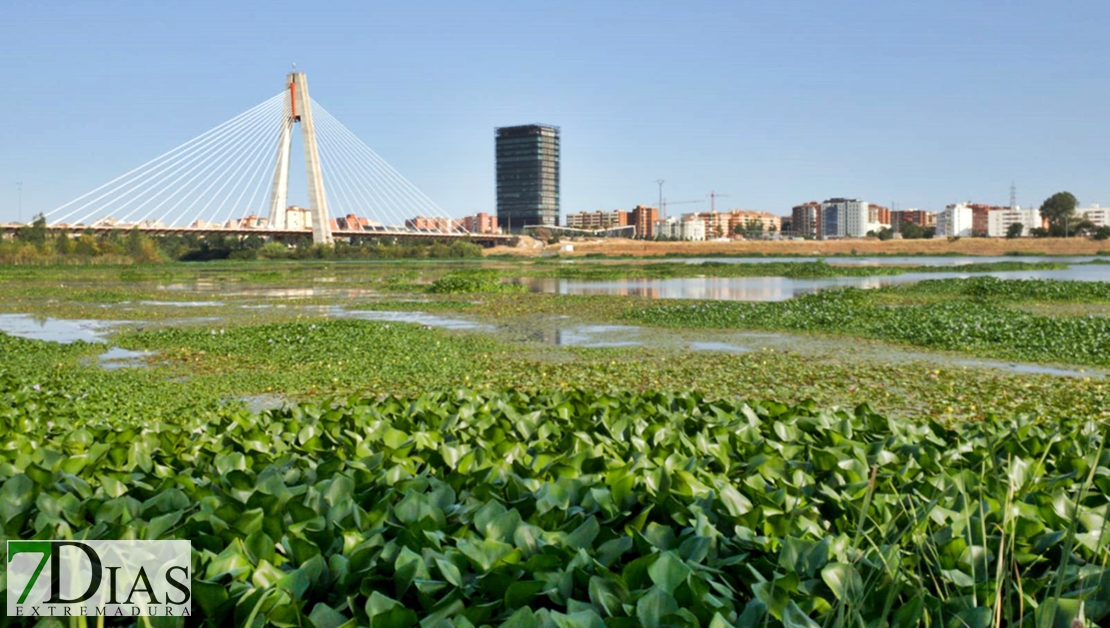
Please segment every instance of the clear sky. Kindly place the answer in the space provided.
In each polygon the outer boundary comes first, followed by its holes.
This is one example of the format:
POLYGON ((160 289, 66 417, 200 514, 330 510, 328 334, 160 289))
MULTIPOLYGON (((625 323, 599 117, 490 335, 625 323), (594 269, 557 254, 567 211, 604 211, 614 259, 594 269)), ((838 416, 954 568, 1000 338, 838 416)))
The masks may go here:
POLYGON ((494 127, 535 122, 554 124, 562 128, 562 212, 630 207, 656 201, 659 178, 670 201, 707 199, 671 210, 707 208, 710 190, 726 195, 717 205, 786 213, 796 203, 839 196, 934 210, 960 200, 1005 204, 1014 181, 1020 205, 1037 205, 1055 191, 1069 190, 1085 204, 1110 204, 1110 42, 1110 4, 1104 0, 1006 1, 627 0, 341 1, 188 1, 7 0, 0 25, 5 140, 0 145, 0 222, 17 218, 17 181, 23 181, 22 216, 54 208, 278 93, 292 62, 309 77, 313 97, 452 215, 495 210, 494 127))

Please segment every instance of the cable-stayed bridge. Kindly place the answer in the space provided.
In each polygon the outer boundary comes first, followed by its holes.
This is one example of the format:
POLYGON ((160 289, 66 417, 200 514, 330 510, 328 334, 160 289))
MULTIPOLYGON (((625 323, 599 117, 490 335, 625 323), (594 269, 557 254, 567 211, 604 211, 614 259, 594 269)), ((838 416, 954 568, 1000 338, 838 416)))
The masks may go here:
POLYGON ((472 232, 463 221, 451 217, 310 96, 305 73, 294 72, 287 75, 285 89, 252 108, 63 205, 44 214, 50 229, 97 232, 136 228, 148 233, 253 234, 265 237, 311 237, 315 243, 331 243, 337 238, 354 240, 371 237, 420 238, 469 238, 490 243, 510 236, 472 232), (300 126, 307 186, 308 208, 288 205, 293 135, 300 126))

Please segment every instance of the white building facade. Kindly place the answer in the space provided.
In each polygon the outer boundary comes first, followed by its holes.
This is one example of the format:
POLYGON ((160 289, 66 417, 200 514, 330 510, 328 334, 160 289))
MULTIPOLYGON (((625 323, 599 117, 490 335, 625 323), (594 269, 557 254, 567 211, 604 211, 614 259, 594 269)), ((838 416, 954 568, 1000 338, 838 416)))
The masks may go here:
POLYGON ((671 218, 655 222, 656 236, 660 238, 690 241, 704 241, 706 237, 706 222, 702 219, 690 215, 680 218, 671 218))
POLYGON ((821 204, 822 212, 822 233, 825 238, 834 237, 864 237, 871 228, 869 207, 868 203, 857 199, 834 198, 825 201, 821 204))
POLYGON ((965 202, 946 206, 945 210, 937 215, 936 235, 943 237, 972 237, 973 217, 973 211, 965 202))
POLYGON ((1041 226, 1041 218, 1037 209, 1016 207, 1010 209, 992 210, 988 212, 988 237, 1006 237, 1012 224, 1022 224, 1022 229, 1021 237, 1031 236, 1031 229, 1041 226))
POLYGON ((1085 219, 1090 221, 1097 227, 1101 227, 1110 225, 1110 208, 1103 208, 1096 204, 1092 204, 1092 206, 1085 208, 1077 208, 1076 213, 1080 219, 1085 219))

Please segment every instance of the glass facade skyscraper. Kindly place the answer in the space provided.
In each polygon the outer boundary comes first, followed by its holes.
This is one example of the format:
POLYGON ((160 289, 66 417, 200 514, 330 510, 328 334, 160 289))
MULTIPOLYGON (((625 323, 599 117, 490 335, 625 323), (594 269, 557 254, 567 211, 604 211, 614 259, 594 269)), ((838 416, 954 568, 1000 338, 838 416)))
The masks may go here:
POLYGON ((559 127, 543 125, 525 125, 496 128, 496 186, 498 223, 509 231, 519 233, 525 226, 559 226, 560 148, 559 127))

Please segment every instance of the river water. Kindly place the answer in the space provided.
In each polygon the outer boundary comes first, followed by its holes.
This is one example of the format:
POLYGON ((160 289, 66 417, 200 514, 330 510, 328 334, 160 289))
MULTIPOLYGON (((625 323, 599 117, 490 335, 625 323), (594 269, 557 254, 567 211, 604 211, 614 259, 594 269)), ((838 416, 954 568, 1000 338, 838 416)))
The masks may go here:
MULTIPOLYGON (((975 273, 961 272, 957 270, 940 272, 912 272, 889 276, 808 278, 768 277, 691 277, 660 279, 632 278, 597 281, 552 278, 524 279, 520 281, 529 287, 533 292, 572 295, 602 294, 636 296, 660 299, 687 299, 749 301, 780 301, 829 288, 850 287, 869 289, 895 285, 910 284, 930 279, 962 278, 985 275, 1006 279, 1048 279, 1082 281, 1110 281, 1110 265, 1095 264, 1091 265, 1074 264, 1066 269, 1054 270, 975 273)), ((940 261, 949 262, 952 266, 980 261, 975 258, 897 258, 907 260, 900 263, 920 263, 931 265, 940 261)), ((736 263, 764 263, 768 259, 735 259, 736 263)), ((1017 258, 1000 258, 1006 261, 1023 261, 1017 258)), ((896 263, 883 259, 884 264, 896 263)))

